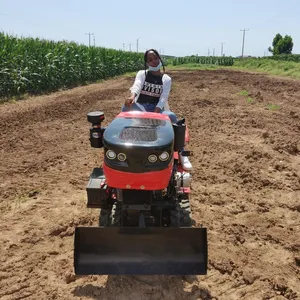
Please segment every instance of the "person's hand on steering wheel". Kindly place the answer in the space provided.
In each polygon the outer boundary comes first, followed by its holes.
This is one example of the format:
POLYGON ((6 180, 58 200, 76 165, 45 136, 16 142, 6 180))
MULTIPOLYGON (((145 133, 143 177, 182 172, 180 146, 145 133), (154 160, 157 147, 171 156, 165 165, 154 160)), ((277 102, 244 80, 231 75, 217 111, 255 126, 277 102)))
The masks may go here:
POLYGON ((133 93, 134 94, 130 94, 132 95, 126 99, 125 102, 125 106, 130 107, 131 105, 134 101, 136 95, 133 93))

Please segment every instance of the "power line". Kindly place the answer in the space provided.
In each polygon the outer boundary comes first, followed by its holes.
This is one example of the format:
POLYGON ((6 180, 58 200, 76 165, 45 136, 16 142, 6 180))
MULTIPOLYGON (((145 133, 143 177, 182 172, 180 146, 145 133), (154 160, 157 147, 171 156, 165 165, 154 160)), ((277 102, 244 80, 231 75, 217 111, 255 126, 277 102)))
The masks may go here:
POLYGON ((249 29, 245 30, 247 29, 243 29, 239 31, 243 31, 243 36, 242 51, 242 59, 244 55, 244 49, 245 35, 245 31, 249 31, 249 29))

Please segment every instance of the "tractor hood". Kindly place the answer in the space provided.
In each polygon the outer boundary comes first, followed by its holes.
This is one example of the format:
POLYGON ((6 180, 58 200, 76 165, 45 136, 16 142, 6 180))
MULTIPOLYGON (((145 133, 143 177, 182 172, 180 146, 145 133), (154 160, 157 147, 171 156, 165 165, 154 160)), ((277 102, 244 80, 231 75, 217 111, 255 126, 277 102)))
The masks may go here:
POLYGON ((172 125, 168 116, 156 113, 140 112, 128 112, 124 113, 120 113, 109 125, 105 130, 103 138, 104 146, 108 148, 115 147, 119 148, 130 147, 153 148, 160 147, 165 148, 172 148, 174 140, 174 133, 172 125))

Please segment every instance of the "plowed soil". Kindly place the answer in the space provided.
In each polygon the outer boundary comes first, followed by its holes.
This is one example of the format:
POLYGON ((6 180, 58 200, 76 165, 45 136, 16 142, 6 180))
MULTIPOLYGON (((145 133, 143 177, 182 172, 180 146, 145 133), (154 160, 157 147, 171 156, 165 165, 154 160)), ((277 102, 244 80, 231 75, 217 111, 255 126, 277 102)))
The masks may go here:
POLYGON ((89 142, 89 124, 85 115, 90 111, 101 110, 105 112, 106 126, 120 110, 122 104, 127 97, 134 77, 122 77, 91 85, 12 103, 0 105, 0 270, 0 296, 2 300, 21 299, 204 299, 300 299, 300 81, 270 77, 266 75, 226 70, 213 71, 172 71, 173 86, 170 101, 171 108, 180 117, 186 117, 192 139, 187 148, 192 151, 193 177, 191 200, 194 221, 208 228, 209 258, 209 268, 207 276, 187 277, 165 276, 75 276, 73 269, 73 236, 75 227, 97 225, 99 209, 86 209, 86 187, 91 170, 102 163, 101 150, 91 148, 89 142))

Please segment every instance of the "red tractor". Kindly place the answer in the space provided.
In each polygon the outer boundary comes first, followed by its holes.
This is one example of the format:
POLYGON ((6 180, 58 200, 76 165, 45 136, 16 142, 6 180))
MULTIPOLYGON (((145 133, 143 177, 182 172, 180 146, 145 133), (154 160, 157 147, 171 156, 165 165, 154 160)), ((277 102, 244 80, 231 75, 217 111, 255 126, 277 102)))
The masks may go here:
POLYGON ((100 208, 99 227, 77 227, 75 231, 74 252, 74 263, 75 273, 79 275, 99 274, 162 275, 204 275, 207 271, 207 229, 193 227, 189 198, 190 186, 192 178, 190 173, 183 170, 177 155, 190 155, 189 151, 182 150, 186 144, 188 136, 186 124, 184 119, 173 125, 167 115, 155 113, 134 111, 120 113, 106 128, 100 127, 104 117, 104 112, 90 112, 87 117, 92 126, 90 130, 90 142, 92 147, 104 149, 104 159, 102 168, 94 168, 87 186, 87 208, 100 208))

